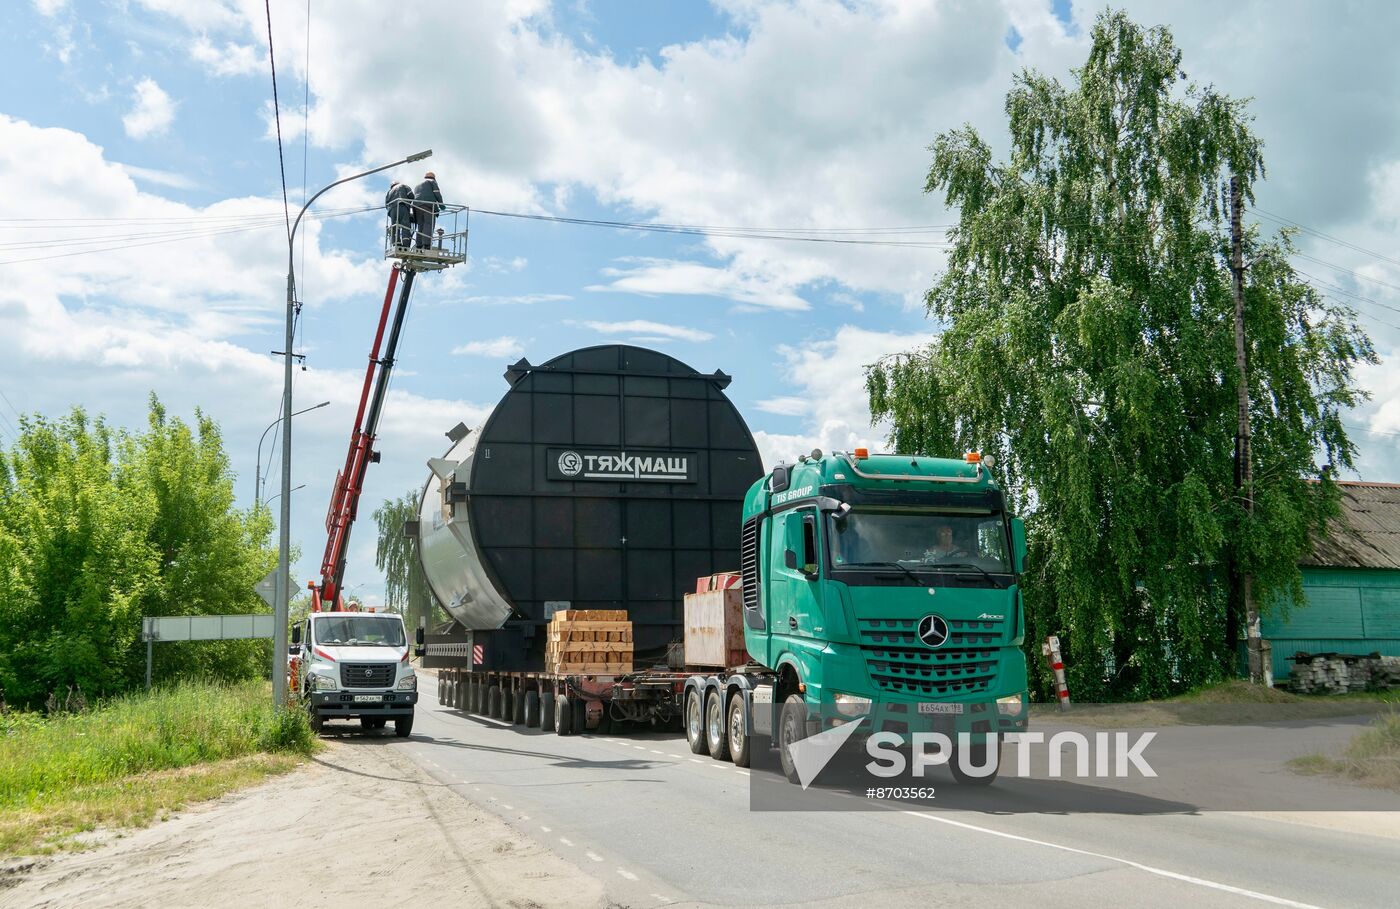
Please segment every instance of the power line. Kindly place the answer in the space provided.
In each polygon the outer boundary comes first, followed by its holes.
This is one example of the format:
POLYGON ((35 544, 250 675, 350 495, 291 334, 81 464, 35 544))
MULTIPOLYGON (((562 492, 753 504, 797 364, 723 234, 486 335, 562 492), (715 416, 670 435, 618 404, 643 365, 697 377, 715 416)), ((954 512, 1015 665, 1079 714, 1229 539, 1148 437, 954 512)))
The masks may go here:
MULTIPOLYGON (((1342 294, 1355 300, 1371 304, 1393 312, 1400 313, 1400 309, 1369 297, 1358 294, 1296 268, 1295 272, 1318 283, 1331 292, 1342 294)), ((1376 321, 1394 328, 1400 327, 1375 317, 1364 314, 1376 321)))
POLYGON ((1370 250, 1345 240, 1304 225, 1294 220, 1290 219, 1255 208, 1255 213, 1273 221, 1294 227, 1307 234, 1326 240, 1353 250, 1396 265, 1400 265, 1400 261, 1378 252, 1370 250))
POLYGON ((265 0, 265 6, 269 47, 269 59, 271 71, 279 164, 284 205, 284 215, 287 235, 290 243, 291 237, 291 226, 286 185, 285 165, 283 155, 283 146, 280 125, 280 114, 275 67, 275 55, 273 46, 272 25, 270 9, 270 0, 265 0))
POLYGON ((1396 432, 1381 430, 1376 430, 1358 426, 1344 422, 1343 424, 1346 428, 1358 431, 1372 434, 1396 437, 1400 437, 1400 432, 1396 432))

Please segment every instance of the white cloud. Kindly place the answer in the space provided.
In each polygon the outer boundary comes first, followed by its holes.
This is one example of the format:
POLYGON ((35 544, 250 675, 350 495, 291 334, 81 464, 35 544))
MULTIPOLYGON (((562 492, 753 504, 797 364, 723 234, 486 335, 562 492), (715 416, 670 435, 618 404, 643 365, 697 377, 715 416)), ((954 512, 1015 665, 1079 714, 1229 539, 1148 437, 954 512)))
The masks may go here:
POLYGON ((699 342, 711 340, 715 335, 703 330, 645 320, 611 321, 586 321, 581 324, 594 331, 606 334, 644 336, 649 340, 679 340, 699 342))
POLYGON ((33 4, 36 10, 42 15, 46 17, 52 17, 67 7, 67 0, 33 0, 33 4))
POLYGON ((574 298, 568 294, 535 293, 533 294, 505 295, 480 295, 466 297, 460 301, 466 304, 489 305, 527 305, 539 303, 568 301, 574 298))
POLYGON ((719 297, 752 307, 793 311, 807 310, 811 306, 787 284, 757 273, 746 273, 734 268, 708 266, 697 262, 642 258, 626 260, 630 267, 622 268, 611 267, 601 270, 604 276, 612 279, 609 283, 588 286, 586 290, 622 292, 641 295, 686 295, 719 297))
POLYGON ((144 139, 165 134, 174 120, 176 104, 164 90, 151 78, 145 78, 136 84, 133 90, 133 108, 121 119, 127 135, 134 139, 144 139))
POLYGON ((929 342, 934 336, 872 331, 845 324, 831 337, 777 350, 785 363, 784 371, 788 386, 799 389, 803 394, 761 401, 755 406, 766 412, 810 417, 800 433, 776 433, 760 429, 753 431, 765 464, 771 467, 779 460, 790 460, 817 447, 824 451, 849 450, 862 446, 881 449, 890 429, 887 425, 872 425, 865 387, 864 368, 888 354, 911 349, 929 342))
POLYGON ((517 338, 509 336, 503 336, 496 338, 469 342, 453 348, 451 354, 459 355, 485 356, 495 358, 508 358, 519 357, 524 351, 524 347, 517 338))
POLYGON ((262 48, 228 41, 221 47, 216 47, 206 36, 202 35, 190 46, 190 57, 218 76, 244 75, 258 72, 267 63, 262 48))
POLYGON ((159 186, 177 189, 192 189, 198 185, 195 181, 187 176, 169 171, 148 168, 127 164, 117 165, 127 174, 137 180, 159 186))

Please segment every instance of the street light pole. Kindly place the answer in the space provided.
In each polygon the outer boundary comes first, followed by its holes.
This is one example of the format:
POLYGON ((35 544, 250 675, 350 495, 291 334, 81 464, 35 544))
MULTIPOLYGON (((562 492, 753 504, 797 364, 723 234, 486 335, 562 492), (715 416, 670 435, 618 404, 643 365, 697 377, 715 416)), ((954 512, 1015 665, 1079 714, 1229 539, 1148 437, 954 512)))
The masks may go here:
POLYGON ((294 322, 296 311, 294 265, 294 239, 301 220, 311 205, 322 195, 336 186, 405 164, 425 159, 431 155, 431 149, 394 162, 355 174, 330 183, 310 197, 300 211, 288 234, 288 261, 285 324, 284 372, 282 432, 281 487, 279 551, 274 617, 274 650, 272 671, 275 707, 285 707, 287 700, 287 672, 288 619, 290 595, 289 582, 291 456, 291 430, 294 322))
MULTIPOLYGON (((261 469, 261 448, 268 431, 281 423, 281 417, 271 423, 265 429, 260 438, 257 450, 257 461, 255 467, 255 507, 261 503, 261 490, 262 486, 261 469)), ((330 405, 331 401, 325 401, 292 414, 293 417, 330 405)))

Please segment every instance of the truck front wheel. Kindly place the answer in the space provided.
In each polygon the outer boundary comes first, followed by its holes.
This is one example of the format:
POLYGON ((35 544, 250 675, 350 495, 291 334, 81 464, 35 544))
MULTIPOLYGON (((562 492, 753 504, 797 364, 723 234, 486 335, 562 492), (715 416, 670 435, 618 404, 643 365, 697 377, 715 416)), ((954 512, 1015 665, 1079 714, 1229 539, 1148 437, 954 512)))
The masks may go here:
POLYGON ((706 735, 709 752, 712 758, 723 761, 728 759, 728 743, 726 722, 727 718, 722 703, 722 693, 713 689, 706 697, 706 735))
POLYGON ((414 718, 412 713, 407 716, 396 717, 394 720, 395 733, 396 737, 405 738, 411 734, 414 718))
POLYGON ((966 756, 960 747, 953 750, 949 766, 955 779, 959 784, 969 786, 989 786, 997 779, 1001 761, 1001 740, 998 734, 989 748, 989 742, 970 743, 966 756), (979 776, 966 772, 963 767, 963 757, 966 757, 971 767, 980 772, 986 768, 989 760, 995 759, 996 763, 989 772, 979 776))
POLYGON ((687 738, 692 753, 699 755, 707 753, 708 749, 707 737, 705 731, 699 691, 691 690, 686 694, 684 715, 687 738))
POLYGON ((801 694, 794 693, 788 695, 783 702, 779 724, 778 741, 780 760, 784 774, 791 783, 801 783, 795 763, 790 753, 791 746, 807 737, 806 717, 807 713, 805 702, 801 694))
POLYGON ((310 727, 313 734, 319 735, 324 730, 324 717, 313 707, 308 710, 310 727))
POLYGON ((730 699, 727 715, 729 750, 729 757, 737 767, 746 768, 750 766, 750 744, 749 737, 745 730, 744 699, 742 692, 736 692, 730 699))

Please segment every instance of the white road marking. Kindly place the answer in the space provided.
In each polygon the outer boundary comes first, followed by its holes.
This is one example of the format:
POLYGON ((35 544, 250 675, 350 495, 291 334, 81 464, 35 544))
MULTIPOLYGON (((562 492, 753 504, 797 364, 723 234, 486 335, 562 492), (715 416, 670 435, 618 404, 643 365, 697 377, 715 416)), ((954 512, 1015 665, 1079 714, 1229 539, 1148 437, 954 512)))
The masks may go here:
POLYGON ((511 811, 515 810, 513 806, 502 802, 502 807, 506 809, 511 811))
POLYGON ((567 838, 560 836, 559 841, 563 844, 571 847, 575 844, 567 838))
POLYGON ((666 752, 654 749, 649 749, 652 753, 665 756, 666 752))
POLYGON ((645 746, 636 745, 631 746, 633 747, 637 750, 642 750, 644 751, 649 750, 644 747, 645 746))
POLYGON ((651 896, 663 903, 669 904, 674 902, 673 899, 662 894, 652 893, 651 896))
POLYGON ((480 715, 472 715, 477 719, 499 726, 508 727, 514 726, 511 722, 496 719, 480 715))
POLYGON ((602 862, 604 858, 591 851, 586 851, 585 853, 586 857, 595 862, 602 862))
POLYGON ((951 819, 914 811, 888 808, 890 810, 938 823, 987 834, 1005 839, 1032 844, 1071 853, 1118 863, 1150 874, 1215 890, 1242 896, 1271 904, 1290 907, 1294 909, 1322 909, 1318 906, 1164 869, 1120 857, 1005 832, 951 819))
POLYGON ((698 758, 693 757, 688 759, 694 763, 700 764, 705 762, 698 758))
POLYGON ((541 830, 546 833, 552 832, 552 828, 541 824, 541 830))
POLYGON ((636 881, 640 879, 634 874, 622 868, 617 868, 617 873, 621 876, 630 881, 636 881))
POLYGON ((530 817, 525 815, 521 815, 519 819, 519 820, 524 821, 529 821, 530 817))
POLYGON ((747 777, 750 776, 750 772, 746 770, 740 769, 738 771, 739 774, 747 777))

